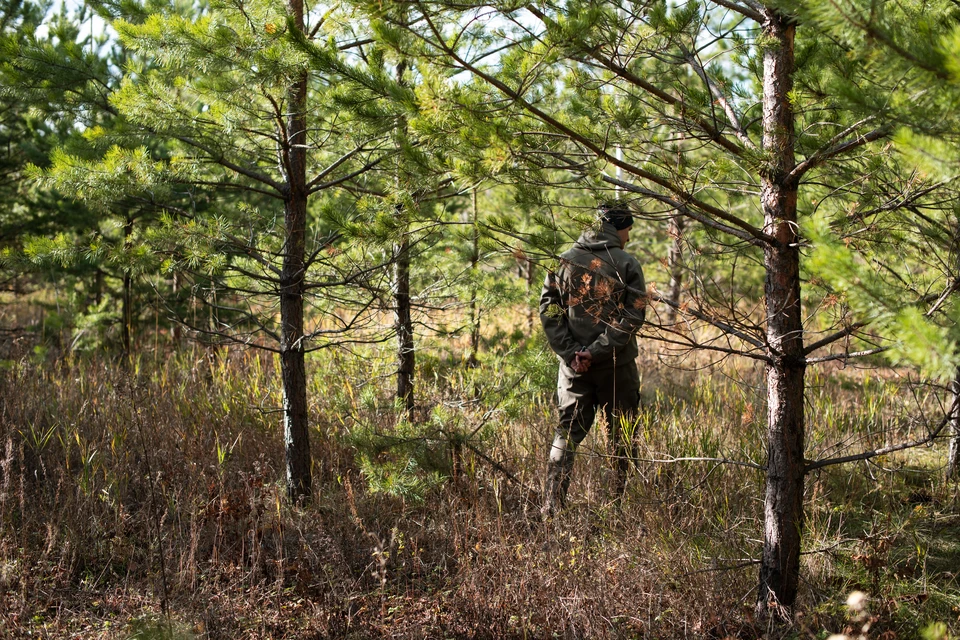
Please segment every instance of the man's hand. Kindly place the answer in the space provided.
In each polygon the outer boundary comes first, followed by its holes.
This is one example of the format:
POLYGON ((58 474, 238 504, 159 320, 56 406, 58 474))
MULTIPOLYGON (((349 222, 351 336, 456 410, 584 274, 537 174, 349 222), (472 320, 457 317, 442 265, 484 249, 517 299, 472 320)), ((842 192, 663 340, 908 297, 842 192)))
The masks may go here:
POLYGON ((590 368, 592 361, 592 355, 590 351, 584 348, 583 350, 576 352, 572 363, 571 368, 577 373, 586 373, 590 368))

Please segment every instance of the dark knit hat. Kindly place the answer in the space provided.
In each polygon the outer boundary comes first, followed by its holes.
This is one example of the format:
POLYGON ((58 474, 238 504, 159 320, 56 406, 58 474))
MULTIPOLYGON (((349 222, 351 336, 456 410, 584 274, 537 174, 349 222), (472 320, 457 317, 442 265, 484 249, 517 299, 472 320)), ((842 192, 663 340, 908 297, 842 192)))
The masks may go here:
POLYGON ((599 207, 600 214, 603 220, 611 224, 618 230, 626 229, 632 226, 633 222, 633 216, 625 204, 617 202, 602 203, 599 207))

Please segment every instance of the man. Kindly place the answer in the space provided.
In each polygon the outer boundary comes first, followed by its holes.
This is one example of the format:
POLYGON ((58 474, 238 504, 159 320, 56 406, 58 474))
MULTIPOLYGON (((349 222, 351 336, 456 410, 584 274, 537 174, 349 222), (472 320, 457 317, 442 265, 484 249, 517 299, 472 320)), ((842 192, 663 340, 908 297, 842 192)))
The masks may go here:
POLYGON ((550 450, 542 515, 550 517, 564 506, 576 450, 591 428, 597 409, 602 409, 617 457, 618 497, 623 494, 632 446, 625 441, 620 418, 632 419, 639 405, 639 375, 636 362, 638 351, 635 334, 643 323, 647 301, 643 273, 637 260, 625 252, 633 219, 625 204, 601 204, 599 226, 586 229, 571 249, 561 255, 557 271, 548 273, 540 299, 540 317, 550 345, 560 359, 558 382, 559 424, 550 450))

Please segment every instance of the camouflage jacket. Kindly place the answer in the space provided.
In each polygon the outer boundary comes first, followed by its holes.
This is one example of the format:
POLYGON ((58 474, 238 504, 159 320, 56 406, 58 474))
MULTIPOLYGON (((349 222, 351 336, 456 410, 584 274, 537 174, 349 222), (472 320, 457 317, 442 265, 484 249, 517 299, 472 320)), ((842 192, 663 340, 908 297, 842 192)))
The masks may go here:
POLYGON ((578 350, 587 347, 593 356, 591 368, 605 368, 632 362, 638 355, 635 334, 643 323, 647 304, 644 277, 638 261, 623 250, 616 229, 610 223, 604 223, 601 229, 590 228, 585 231, 571 249, 562 254, 557 269, 547 274, 540 300, 540 317, 550 345, 564 364, 569 366, 578 350))

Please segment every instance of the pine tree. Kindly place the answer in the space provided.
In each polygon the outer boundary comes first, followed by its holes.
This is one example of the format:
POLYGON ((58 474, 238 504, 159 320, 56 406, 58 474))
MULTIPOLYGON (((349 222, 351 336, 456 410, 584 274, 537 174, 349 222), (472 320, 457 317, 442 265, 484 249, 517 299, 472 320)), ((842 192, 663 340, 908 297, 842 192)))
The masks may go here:
MULTIPOLYGON (((860 61, 870 81, 869 86, 849 86, 838 92, 849 110, 865 118, 882 119, 898 130, 895 140, 900 163, 913 169, 911 179, 925 195, 900 208, 896 232, 898 241, 893 251, 878 257, 853 256, 858 248, 827 243, 830 255, 847 269, 831 272, 839 287, 857 306, 865 321, 884 324, 895 343, 887 353, 895 362, 912 361, 921 364, 925 373, 936 381, 945 381, 950 397, 947 421, 951 426, 946 465, 947 479, 960 477, 960 371, 957 367, 957 280, 959 275, 960 222, 956 208, 956 183, 960 159, 956 152, 960 138, 960 90, 955 79, 956 63, 960 56, 957 4, 950 2, 911 2, 893 3, 851 2, 841 5, 810 0, 798 5, 804 19, 830 35, 860 61), (938 330, 911 331, 909 319, 918 316, 938 324, 938 330), (878 273, 869 264, 888 264, 886 272, 878 273)), ((875 225, 875 213, 868 210, 857 220, 861 235, 875 225)), ((899 184, 879 185, 873 188, 886 193, 889 201, 899 198, 899 184)), ((826 237, 843 236, 844 225, 832 225, 826 237)), ((889 225, 876 230, 878 235, 889 235, 889 225)))
MULTIPOLYGON (((353 114, 356 123, 372 133, 389 135, 389 153, 363 177, 362 188, 355 180, 344 187, 378 198, 372 207, 368 197, 366 205, 375 212, 375 223, 363 237, 389 249, 388 261, 391 267, 390 300, 385 305, 394 316, 393 331, 396 342, 397 382, 396 399, 404 414, 412 418, 416 402, 414 377, 416 372, 415 317, 442 310, 434 307, 432 299, 447 295, 450 287, 439 269, 428 260, 432 248, 441 242, 446 227, 454 223, 446 209, 448 201, 460 197, 462 188, 448 172, 451 149, 429 132, 419 128, 421 108, 432 99, 434 79, 424 76, 413 60, 404 54, 401 43, 410 36, 400 30, 382 31, 371 39, 355 32, 356 47, 349 54, 364 61, 363 66, 335 60, 322 48, 301 39, 297 43, 319 68, 333 66, 348 80, 336 102, 345 112, 353 114), (420 280, 430 283, 429 292, 417 290, 418 270, 420 280)), ((406 13, 402 4, 383 8, 402 24, 406 13)), ((366 24, 366 15, 357 11, 350 23, 366 24)))
MULTIPOLYGON (((655 220, 673 214, 685 218, 686 234, 700 238, 711 257, 691 266, 704 281, 717 281, 720 267, 734 275, 728 281, 692 291, 685 305, 660 297, 690 321, 708 324, 727 335, 726 342, 678 334, 689 348, 740 354, 766 366, 768 417, 764 535, 757 605, 765 613, 792 606, 797 596, 802 541, 804 478, 812 463, 805 459, 804 385, 808 365, 851 354, 814 355, 863 329, 842 313, 827 310, 804 322, 802 280, 817 275, 803 270, 804 232, 812 213, 837 200, 836 210, 859 199, 862 181, 848 185, 845 165, 860 170, 892 132, 887 122, 857 118, 830 96, 817 91, 816 78, 827 73, 856 83, 859 69, 813 27, 800 22, 791 10, 755 0, 677 3, 649 2, 612 4, 587 0, 561 4, 531 3, 466 8, 463 4, 415 3, 419 55, 441 68, 468 73, 473 82, 451 85, 445 98, 458 108, 440 117, 458 121, 461 144, 482 144, 492 172, 532 186, 562 172, 601 197, 619 187, 655 220), (755 312, 744 312, 741 301, 763 305, 755 312)), ((805 296, 810 309, 824 293, 813 288, 805 296)), ((911 188, 904 202, 917 198, 911 188)))
POLYGON ((351 224, 356 200, 337 189, 382 162, 387 133, 358 126, 342 113, 336 100, 344 93, 343 54, 354 46, 341 14, 308 14, 302 0, 238 2, 214 5, 194 16, 192 8, 160 13, 129 12, 111 22, 127 51, 150 64, 132 62, 120 88, 109 95, 109 104, 125 122, 126 133, 112 145, 110 131, 92 131, 87 137, 104 136, 105 153, 87 163, 63 153, 46 176, 82 199, 158 192, 166 217, 144 240, 143 250, 159 269, 190 278, 209 319, 199 324, 184 316, 179 319, 213 341, 232 341, 276 352, 280 360, 288 495, 293 500, 310 500, 311 481, 305 353, 337 343, 369 322, 373 294, 356 295, 356 284, 372 277, 384 265, 371 263, 368 249, 343 245, 344 231, 351 224), (298 45, 310 39, 323 49, 330 64, 319 67, 298 45), (134 146, 137 140, 162 140, 162 147, 134 146), (308 318, 306 305, 316 309, 308 318))
POLYGON ((87 341, 81 334, 92 328, 103 330, 112 324, 120 327, 121 340, 128 349, 133 289, 130 274, 118 261, 89 251, 90 244, 117 245, 110 253, 117 254, 123 249, 124 222, 118 225, 119 234, 93 232, 104 222, 96 209, 77 203, 30 179, 30 165, 47 167, 58 146, 80 153, 89 148, 82 132, 110 126, 115 119, 103 93, 118 81, 113 72, 122 62, 122 57, 106 36, 80 29, 90 12, 85 8, 73 14, 62 7, 58 13, 45 20, 46 6, 12 3, 5 23, 11 32, 3 35, 0 65, 6 120, 3 130, 8 136, 6 143, 7 208, 0 224, 0 234, 4 239, 3 261, 14 281, 52 284, 67 295, 58 306, 64 320, 78 324, 72 346, 76 348, 87 341), (104 310, 109 307, 110 282, 122 281, 120 296, 123 300, 121 317, 104 310), (91 242, 91 233, 100 239, 91 242))

